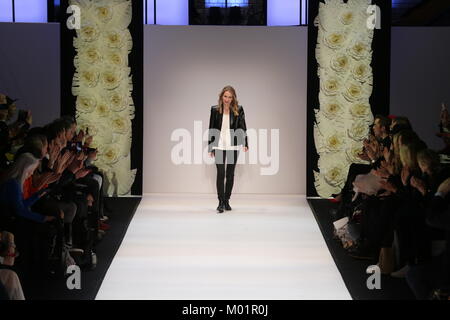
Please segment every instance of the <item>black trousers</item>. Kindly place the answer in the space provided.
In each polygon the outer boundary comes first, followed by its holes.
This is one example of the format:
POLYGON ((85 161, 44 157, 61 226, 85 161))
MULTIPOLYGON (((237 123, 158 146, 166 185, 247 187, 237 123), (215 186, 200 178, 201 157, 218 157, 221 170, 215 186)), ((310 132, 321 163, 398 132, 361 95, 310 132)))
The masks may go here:
POLYGON ((226 150, 214 149, 215 157, 215 161, 217 169, 217 177, 216 182, 217 192, 219 200, 229 200, 231 196, 234 180, 234 173, 238 157, 239 151, 237 150, 226 150), (226 178, 226 184, 225 181, 225 176, 226 178))

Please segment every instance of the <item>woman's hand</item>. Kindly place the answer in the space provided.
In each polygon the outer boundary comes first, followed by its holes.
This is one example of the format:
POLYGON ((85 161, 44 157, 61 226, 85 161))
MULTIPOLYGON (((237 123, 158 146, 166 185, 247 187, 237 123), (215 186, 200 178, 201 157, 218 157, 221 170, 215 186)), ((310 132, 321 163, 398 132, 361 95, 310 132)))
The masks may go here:
POLYGON ((388 161, 382 160, 381 163, 381 167, 385 169, 389 172, 390 175, 393 175, 394 173, 394 166, 392 162, 393 161, 388 161))
POLYGON ((390 175, 389 171, 385 168, 382 167, 377 170, 374 170, 373 173, 375 175, 382 178, 388 178, 390 175))
POLYGON ((397 191, 397 187, 393 184, 387 180, 382 179, 380 182, 381 187, 385 190, 392 193, 396 193, 397 191))
POLYGON ((85 135, 83 130, 80 130, 78 134, 76 136, 74 140, 76 141, 74 142, 82 142, 84 138, 85 135))
POLYGON ((60 174, 62 174, 67 167, 71 160, 73 156, 70 151, 66 151, 64 154, 60 155, 55 164, 55 168, 54 172, 59 175, 60 174))
POLYGON ((212 159, 214 156, 214 152, 209 152, 209 155, 212 159))
POLYGON ((57 139, 55 139, 51 141, 48 148, 49 160, 48 167, 52 169, 56 160, 57 159, 60 152, 59 147, 55 140, 57 139))
POLYGON ((76 180, 83 178, 87 175, 91 173, 91 169, 81 168, 83 169, 81 169, 75 173, 75 176, 76 180))
POLYGON ((84 147, 85 145, 85 147, 89 147, 91 144, 93 140, 93 136, 87 136, 85 139, 84 147))
POLYGON ((75 175, 78 171, 82 169, 84 165, 83 160, 79 160, 75 159, 70 164, 67 169, 73 173, 75 175))
POLYGON ((47 184, 51 184, 58 181, 60 179, 61 175, 62 174, 52 173, 51 174, 48 179, 47 184))

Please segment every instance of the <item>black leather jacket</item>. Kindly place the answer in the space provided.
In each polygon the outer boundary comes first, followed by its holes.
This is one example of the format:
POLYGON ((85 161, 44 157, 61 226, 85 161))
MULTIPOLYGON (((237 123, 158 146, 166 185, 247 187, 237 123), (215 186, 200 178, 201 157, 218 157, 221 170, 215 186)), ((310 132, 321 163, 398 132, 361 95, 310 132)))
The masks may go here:
MULTIPOLYGON (((248 148, 248 141, 246 131, 247 130, 246 126, 244 110, 242 106, 238 106, 238 116, 235 116, 233 112, 230 109, 230 120, 231 142, 233 146, 244 145, 248 148)), ((217 147, 219 142, 220 136, 220 132, 222 125, 223 114, 219 113, 217 105, 211 107, 211 111, 209 128, 208 151, 211 152, 213 151, 213 147, 217 147)))

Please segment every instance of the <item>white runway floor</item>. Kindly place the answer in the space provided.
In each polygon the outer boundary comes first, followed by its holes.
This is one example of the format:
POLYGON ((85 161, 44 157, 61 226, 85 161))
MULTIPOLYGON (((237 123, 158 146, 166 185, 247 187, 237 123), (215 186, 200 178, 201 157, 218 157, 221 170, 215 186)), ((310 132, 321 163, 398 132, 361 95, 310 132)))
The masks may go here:
POLYGON ((313 215, 304 196, 286 195, 233 195, 230 204, 234 210, 216 214, 217 201, 215 196, 210 194, 149 194, 144 196, 129 227, 125 237, 107 273, 96 298, 101 299, 192 300, 222 300, 335 299, 352 299, 332 258, 313 215))

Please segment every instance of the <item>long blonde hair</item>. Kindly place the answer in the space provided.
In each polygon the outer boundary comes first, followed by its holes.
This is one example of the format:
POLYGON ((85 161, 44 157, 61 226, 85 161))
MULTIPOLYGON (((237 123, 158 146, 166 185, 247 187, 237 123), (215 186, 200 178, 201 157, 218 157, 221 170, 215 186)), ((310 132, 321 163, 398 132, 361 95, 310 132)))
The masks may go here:
POLYGON ((31 169, 31 167, 39 165, 40 160, 36 158, 30 153, 23 153, 14 162, 2 175, 0 178, 0 185, 4 183, 10 179, 15 179, 19 184, 22 191, 23 189, 23 184, 25 181, 27 172, 31 169))
POLYGON ((238 102, 236 93, 235 89, 231 86, 225 86, 219 95, 219 99, 218 104, 219 113, 223 113, 223 96, 227 91, 231 93, 233 97, 230 108, 236 117, 237 116, 239 115, 238 108, 238 102))
POLYGON ((413 143, 405 145, 403 143, 400 147, 400 158, 402 166, 408 166, 411 170, 415 171, 419 171, 419 168, 417 160, 417 155, 420 146, 415 142, 413 143))

